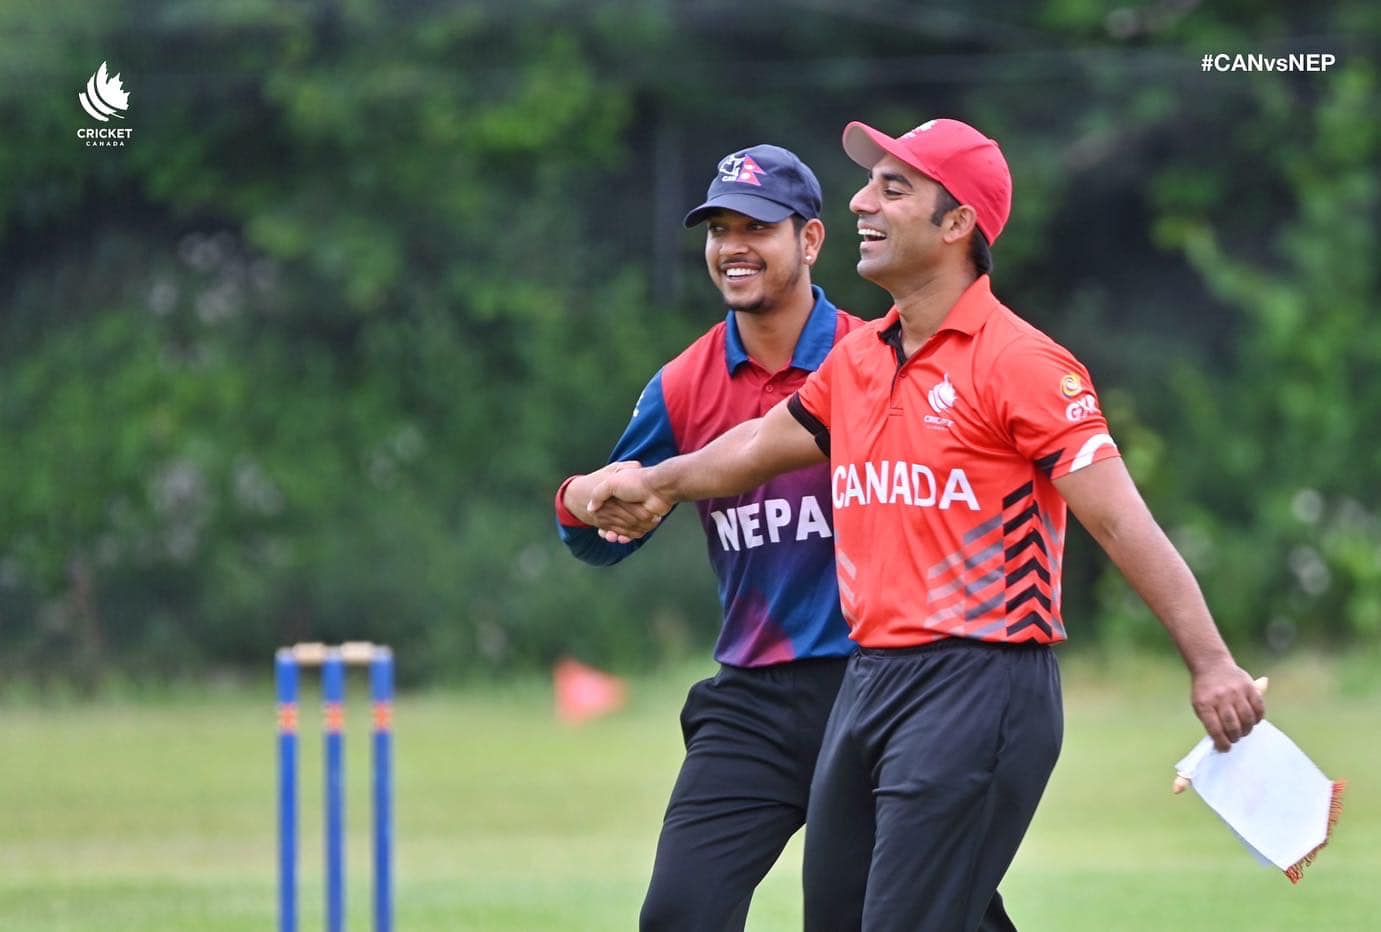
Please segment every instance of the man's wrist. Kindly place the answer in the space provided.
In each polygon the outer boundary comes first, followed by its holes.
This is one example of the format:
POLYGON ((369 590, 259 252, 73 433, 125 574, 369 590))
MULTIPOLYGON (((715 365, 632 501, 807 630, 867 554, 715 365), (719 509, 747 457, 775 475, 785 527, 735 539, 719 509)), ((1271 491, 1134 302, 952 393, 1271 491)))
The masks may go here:
POLYGON ((1236 667, 1236 663, 1231 653, 1221 641, 1218 645, 1211 648, 1195 652, 1193 656, 1185 656, 1186 664, 1192 676, 1200 676, 1225 667, 1236 667))
POLYGON ((679 466, 673 459, 664 461, 652 467, 644 467, 644 479, 647 489, 669 505, 674 505, 680 502, 681 498, 677 493, 678 480, 677 473, 679 466))
POLYGON ((588 527, 592 526, 585 508, 586 502, 580 500, 580 496, 572 489, 586 476, 579 474, 567 478, 558 489, 555 502, 558 522, 566 527, 588 527))

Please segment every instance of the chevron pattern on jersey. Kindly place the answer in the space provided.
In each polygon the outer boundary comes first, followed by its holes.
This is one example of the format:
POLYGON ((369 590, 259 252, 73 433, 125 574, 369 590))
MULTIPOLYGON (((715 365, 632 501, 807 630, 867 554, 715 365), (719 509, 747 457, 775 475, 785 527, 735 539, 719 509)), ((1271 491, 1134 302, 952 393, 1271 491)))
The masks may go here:
POLYGON ((926 575, 929 614, 924 624, 953 636, 1012 642, 1032 640, 1047 642, 1063 639, 1066 633, 1060 615, 1060 556, 1063 540, 1053 523, 1038 507, 1030 481, 1004 497, 1002 511, 964 532, 960 549, 928 568, 926 575))

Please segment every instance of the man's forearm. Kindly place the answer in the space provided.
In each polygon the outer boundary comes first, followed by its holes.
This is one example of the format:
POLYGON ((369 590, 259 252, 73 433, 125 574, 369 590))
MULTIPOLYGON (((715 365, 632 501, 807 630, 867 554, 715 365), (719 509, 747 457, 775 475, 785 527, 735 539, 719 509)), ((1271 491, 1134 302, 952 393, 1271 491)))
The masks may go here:
POLYGON ((1232 662, 1231 654, 1215 625, 1197 582, 1188 566, 1154 519, 1148 513, 1121 522, 1115 527, 1090 529, 1129 583, 1166 628, 1192 674, 1217 664, 1232 662))
POLYGON ((663 515, 678 502, 734 495, 754 489, 778 474, 827 461, 811 433, 803 428, 782 402, 761 418, 743 422, 694 453, 670 458, 652 467, 610 475, 597 483, 585 510, 599 514, 601 534, 607 540, 623 543, 643 536, 653 524, 645 517, 663 515), (618 518, 604 521, 604 509, 614 502, 639 506, 644 513, 630 515, 631 521, 618 518))
POLYGON ((751 490, 776 474, 757 449, 762 418, 742 422, 699 450, 669 459, 647 470, 648 487, 667 502, 672 503, 733 495, 751 490))
POLYGON ((1236 664, 1212 619, 1193 573, 1148 510, 1120 459, 1107 459, 1056 480, 1056 485, 1072 509, 1168 631, 1192 675, 1191 704, 1220 752, 1247 734, 1264 714, 1264 704, 1249 675, 1236 664))

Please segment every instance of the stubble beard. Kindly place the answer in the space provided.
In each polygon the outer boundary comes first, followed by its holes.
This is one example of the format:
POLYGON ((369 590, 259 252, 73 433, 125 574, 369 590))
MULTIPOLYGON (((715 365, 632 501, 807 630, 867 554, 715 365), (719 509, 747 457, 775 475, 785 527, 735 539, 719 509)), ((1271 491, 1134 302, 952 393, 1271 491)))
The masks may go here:
POLYGON ((764 291, 759 299, 751 304, 739 306, 729 304, 730 311, 752 314, 760 314, 771 310, 776 307, 783 296, 789 296, 795 289, 805 269, 803 258, 803 250, 798 242, 793 273, 788 281, 781 288, 774 291, 764 291))

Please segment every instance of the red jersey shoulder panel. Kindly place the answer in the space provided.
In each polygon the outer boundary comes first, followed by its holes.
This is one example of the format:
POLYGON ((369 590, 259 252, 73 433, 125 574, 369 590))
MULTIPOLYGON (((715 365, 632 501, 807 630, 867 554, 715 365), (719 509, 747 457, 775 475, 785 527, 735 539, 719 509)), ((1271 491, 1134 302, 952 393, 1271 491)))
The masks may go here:
POLYGON ((686 430, 693 416, 693 408, 702 407, 707 399, 692 399, 696 393, 714 394, 716 385, 727 386, 728 378, 725 356, 726 322, 720 321, 692 343, 663 367, 662 376, 663 397, 671 427, 678 449, 683 452, 687 451, 686 430))
POLYGON ((973 357, 974 381, 981 402, 1005 441, 1032 462, 1038 463, 1051 479, 1057 479, 1075 469, 1117 454, 1088 369, 1065 347, 1000 303, 985 325, 980 339, 975 340, 973 357))

